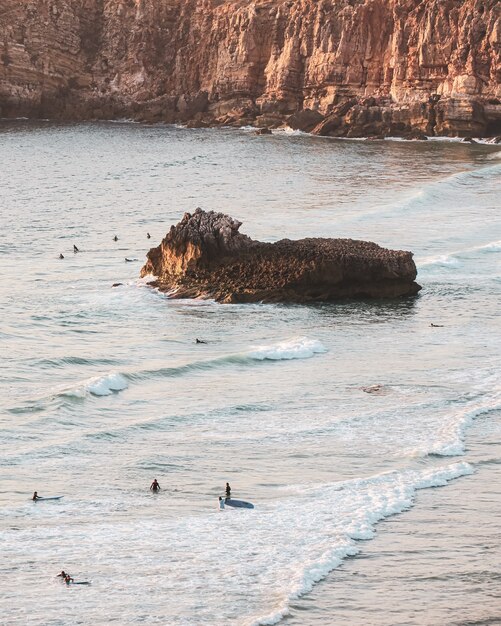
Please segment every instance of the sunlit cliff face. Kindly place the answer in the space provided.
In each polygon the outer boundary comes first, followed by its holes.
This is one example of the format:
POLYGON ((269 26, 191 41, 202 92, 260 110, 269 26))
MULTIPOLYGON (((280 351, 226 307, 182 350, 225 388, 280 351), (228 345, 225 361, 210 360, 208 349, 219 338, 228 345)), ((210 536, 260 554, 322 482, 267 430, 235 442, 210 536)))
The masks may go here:
POLYGON ((178 0, 147 0, 134 2, 45 0, 35 3, 4 0, 1 27, 0 104, 2 115, 85 119, 126 117, 154 121, 189 121, 196 124, 255 123, 268 126, 282 123, 295 111, 311 108, 326 116, 345 99, 355 97, 364 110, 343 118, 338 134, 402 133, 414 128, 430 134, 501 134, 501 19, 497 0, 449 0, 440 3, 414 0, 351 0, 246 2, 178 0))

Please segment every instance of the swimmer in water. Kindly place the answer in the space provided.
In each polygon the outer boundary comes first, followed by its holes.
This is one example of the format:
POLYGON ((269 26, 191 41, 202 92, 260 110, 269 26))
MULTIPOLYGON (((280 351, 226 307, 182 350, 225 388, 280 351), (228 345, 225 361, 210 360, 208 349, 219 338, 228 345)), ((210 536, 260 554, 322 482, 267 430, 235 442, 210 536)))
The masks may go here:
POLYGON ((160 486, 156 478, 155 478, 150 487, 150 489, 153 493, 157 493, 160 489, 160 486))

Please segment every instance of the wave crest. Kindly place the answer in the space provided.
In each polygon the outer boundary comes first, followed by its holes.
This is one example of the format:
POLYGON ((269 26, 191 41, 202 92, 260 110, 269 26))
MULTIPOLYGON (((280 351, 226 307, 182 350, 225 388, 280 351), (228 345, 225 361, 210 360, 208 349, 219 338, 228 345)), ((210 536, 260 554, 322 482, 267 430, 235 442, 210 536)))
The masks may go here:
POLYGON ((104 396, 111 395, 112 393, 121 391, 127 388, 128 384, 124 376, 119 373, 113 372, 104 376, 92 378, 77 386, 64 390, 57 395, 68 397, 83 398, 89 394, 96 396, 104 396))
POLYGON ((251 359, 262 360, 286 360, 310 358, 316 354, 325 353, 327 350, 320 341, 301 337, 270 346, 262 346, 250 351, 248 355, 251 359))

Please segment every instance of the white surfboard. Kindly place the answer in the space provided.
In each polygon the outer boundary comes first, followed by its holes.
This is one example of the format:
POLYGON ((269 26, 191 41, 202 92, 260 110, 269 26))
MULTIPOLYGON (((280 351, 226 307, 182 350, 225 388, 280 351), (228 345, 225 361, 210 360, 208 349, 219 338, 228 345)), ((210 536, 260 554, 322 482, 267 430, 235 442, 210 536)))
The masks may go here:
POLYGON ((61 499, 65 496, 61 496, 43 497, 39 496, 34 500, 32 501, 36 502, 40 501, 59 500, 61 499))

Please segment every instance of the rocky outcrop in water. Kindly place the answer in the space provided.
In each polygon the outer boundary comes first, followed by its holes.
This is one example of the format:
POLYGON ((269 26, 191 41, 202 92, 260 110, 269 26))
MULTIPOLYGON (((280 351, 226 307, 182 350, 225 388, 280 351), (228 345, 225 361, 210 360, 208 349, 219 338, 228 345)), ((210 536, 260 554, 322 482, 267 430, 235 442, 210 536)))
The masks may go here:
POLYGON ((416 268, 410 252, 384 249, 374 243, 347 239, 310 238, 294 241, 284 239, 274 243, 265 243, 253 240, 239 232, 241 223, 226 215, 197 209, 193 214, 187 213, 177 225, 172 227, 159 246, 148 251, 147 262, 141 270, 141 276, 153 275, 158 278, 150 284, 178 298, 213 298, 220 302, 301 302, 329 301, 347 298, 389 298, 415 295, 421 287, 415 282, 416 268))
POLYGON ((6 116, 76 119, 132 118, 145 121, 184 122, 196 127, 218 124, 251 125, 273 127, 289 122, 298 129, 330 136, 405 135, 415 131, 429 135, 501 135, 501 2, 493 0, 209 0, 2 0, 0 7, 0 114, 6 116))

